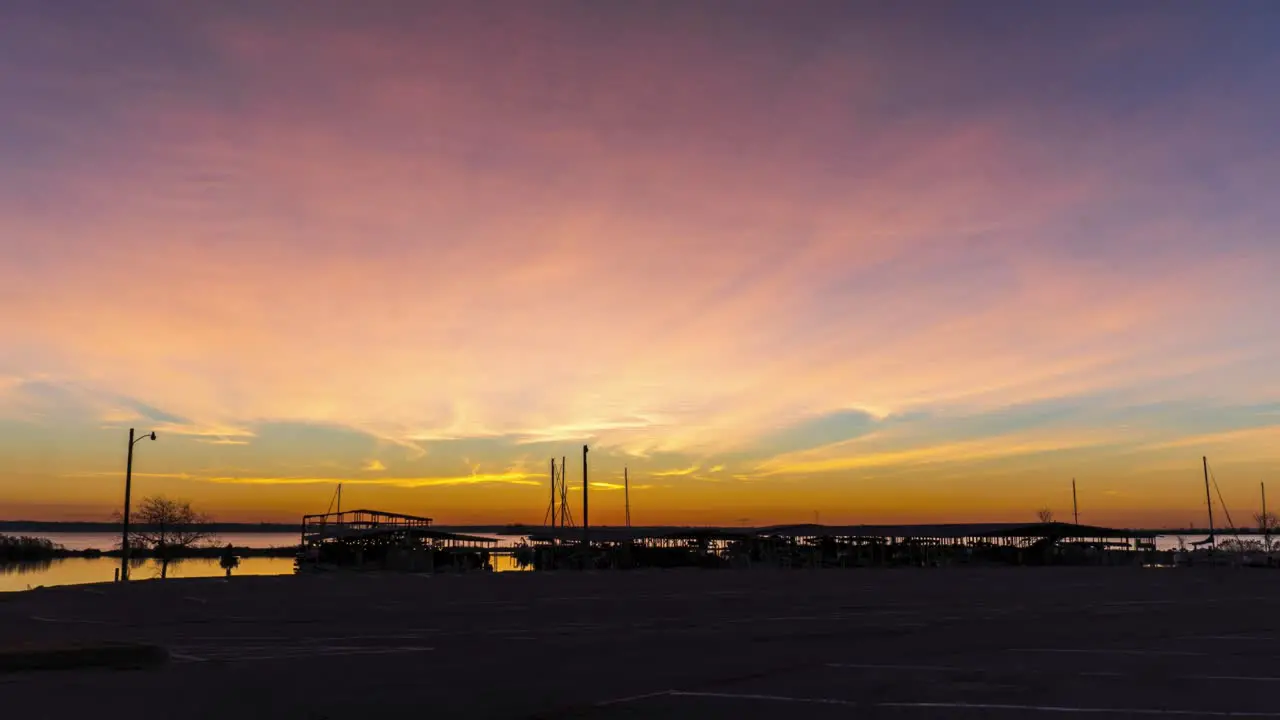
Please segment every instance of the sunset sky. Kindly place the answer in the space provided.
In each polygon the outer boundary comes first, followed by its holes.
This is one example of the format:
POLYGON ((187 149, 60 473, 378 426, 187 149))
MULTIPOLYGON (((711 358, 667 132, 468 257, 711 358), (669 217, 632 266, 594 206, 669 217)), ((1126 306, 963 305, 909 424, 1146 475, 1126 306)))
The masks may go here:
POLYGON ((1275 0, 1078 2, 429 2, 245 1, 208 3, 11 0, 0 7, 0 519, 108 519, 122 498, 128 427, 159 434, 136 451, 134 498, 164 492, 227 520, 292 520, 326 508, 339 481, 346 505, 430 515, 442 524, 543 521, 549 457, 568 456, 570 482, 581 485, 581 445, 591 444, 592 521, 621 522, 623 466, 629 467, 635 523, 822 523, 1031 520, 1042 506, 1070 516, 1072 477, 1078 478, 1082 523, 1182 527, 1205 518, 1200 456, 1207 455, 1236 524, 1252 522, 1262 480, 1280 485, 1280 9, 1275 0))

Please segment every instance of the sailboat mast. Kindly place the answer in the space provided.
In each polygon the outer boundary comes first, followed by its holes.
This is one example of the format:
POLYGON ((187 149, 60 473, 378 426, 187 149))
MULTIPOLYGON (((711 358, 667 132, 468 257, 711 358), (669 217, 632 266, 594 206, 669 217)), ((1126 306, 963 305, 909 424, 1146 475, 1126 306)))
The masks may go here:
POLYGON ((1207 463, 1207 457, 1202 456, 1206 497, 1208 509, 1208 515, 1210 539, 1213 547, 1216 547, 1216 537, 1214 531, 1214 527, 1212 505, 1209 482, 1209 477, 1207 463))
POLYGON ((1073 516, 1074 524, 1079 525, 1078 506, 1076 488, 1076 482, 1074 478, 1072 480, 1073 506, 1073 516))
POLYGON ((625 520, 627 529, 631 527, 631 522, 629 500, 629 481, 628 470, 624 465, 624 488, 625 510, 625 520))
POLYGON ((589 489, 587 455, 589 450, 588 445, 583 445, 582 466, 583 481, 582 498, 583 528, 582 537, 582 545, 584 564, 584 570, 589 560, 590 546, 589 505, 589 489))
POLYGON ((1260 482, 1261 492, 1261 502, 1262 506, 1261 523, 1267 552, 1270 552, 1270 519, 1267 513, 1265 486, 1265 482, 1260 482))

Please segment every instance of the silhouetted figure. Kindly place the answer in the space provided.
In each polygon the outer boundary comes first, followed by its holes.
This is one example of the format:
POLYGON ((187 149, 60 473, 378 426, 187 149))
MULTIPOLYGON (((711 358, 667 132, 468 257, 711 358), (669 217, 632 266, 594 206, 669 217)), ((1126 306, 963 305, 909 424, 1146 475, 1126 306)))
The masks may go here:
POLYGON ((232 569, 239 566, 239 558, 234 555, 233 547, 229 542, 223 552, 220 562, 221 566, 226 572, 226 577, 230 578, 232 569))

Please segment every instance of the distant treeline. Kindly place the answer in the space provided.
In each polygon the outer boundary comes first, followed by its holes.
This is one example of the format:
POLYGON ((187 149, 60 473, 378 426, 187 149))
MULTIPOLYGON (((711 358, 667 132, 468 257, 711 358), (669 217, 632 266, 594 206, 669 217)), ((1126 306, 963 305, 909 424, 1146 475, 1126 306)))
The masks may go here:
MULTIPOLYGON (((0 521, 0 533, 16 534, 23 533, 77 533, 120 532, 120 522, 64 522, 42 521, 0 521)), ((213 533, 284 532, 299 533, 300 524, 280 523, 212 523, 206 527, 213 533)))
MULTIPOLYGON (((118 548, 67 549, 45 538, 25 536, 12 536, 0 534, 0 562, 18 563, 51 560, 76 557, 117 557, 121 554, 118 548)), ((170 556, 177 558, 218 558, 224 553, 225 544, 212 543, 201 547, 169 549, 170 556)), ((259 548, 236 547, 232 542, 234 554, 239 557, 290 557, 297 553, 297 547, 259 548)), ((156 556, 154 549, 145 547, 133 547, 130 556, 137 558, 147 558, 156 556)))
POLYGON ((0 561, 18 562, 47 559, 55 556, 62 549, 49 540, 44 538, 0 535, 0 561))

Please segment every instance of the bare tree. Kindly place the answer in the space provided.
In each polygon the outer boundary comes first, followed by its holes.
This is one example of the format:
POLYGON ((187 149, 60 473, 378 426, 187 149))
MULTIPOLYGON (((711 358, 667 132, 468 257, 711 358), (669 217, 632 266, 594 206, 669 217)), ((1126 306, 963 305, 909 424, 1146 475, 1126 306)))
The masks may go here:
POLYGON ((1050 523, 1054 521, 1054 515, 1052 510, 1048 508, 1042 508, 1037 513, 1038 520, 1042 523, 1050 523))
POLYGON ((1255 513, 1253 517, 1260 531, 1266 533, 1276 528, 1277 524, 1277 517, 1275 513, 1269 511, 1265 513, 1255 513))
POLYGON ((1277 526, 1277 517, 1275 513, 1269 511, 1264 513, 1255 513, 1253 517, 1264 537, 1264 544, 1267 551, 1271 551, 1271 534, 1277 526))
POLYGON ((204 545, 213 540, 214 534, 207 528, 213 521, 208 515, 197 513, 187 501, 172 500, 162 496, 144 498, 134 513, 136 524, 130 533, 130 545, 150 548, 161 564, 161 578, 166 578, 168 566, 172 560, 181 556, 183 552, 204 545))

